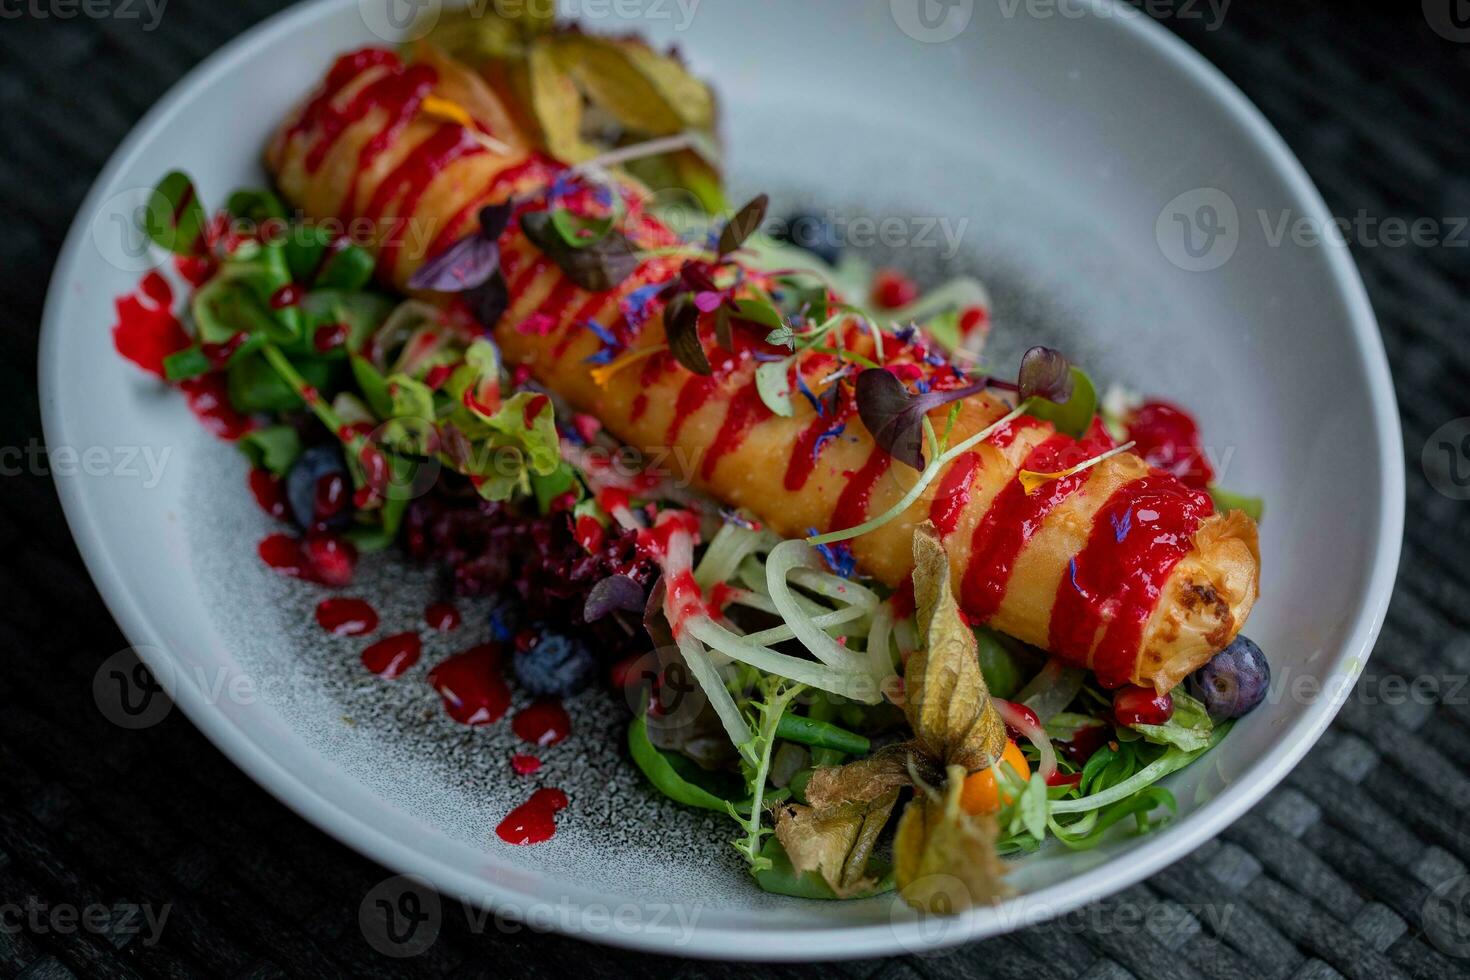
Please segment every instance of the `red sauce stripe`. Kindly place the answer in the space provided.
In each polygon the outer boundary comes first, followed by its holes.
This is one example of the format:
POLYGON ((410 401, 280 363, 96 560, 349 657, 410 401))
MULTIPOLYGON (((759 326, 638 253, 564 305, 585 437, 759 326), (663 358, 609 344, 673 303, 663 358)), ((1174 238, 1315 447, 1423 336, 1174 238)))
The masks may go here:
POLYGON ((376 224, 391 203, 401 193, 403 197, 396 210, 398 218, 392 231, 382 243, 378 261, 379 269, 385 273, 393 268, 405 242, 414 232, 412 221, 419 202, 436 176, 457 160, 485 153, 484 149, 464 127, 447 125, 440 127, 409 154, 378 187, 364 215, 376 224))
POLYGON ((753 383, 747 383, 739 389, 730 401, 721 428, 706 452, 701 464, 700 475, 706 482, 710 479, 719 460, 739 446, 753 427, 773 415, 761 398, 753 383))
POLYGON ((930 518, 942 539, 953 532, 970 501, 974 476, 981 463, 979 452, 967 452, 957 459, 949 466, 941 480, 931 505, 930 518))
MULTIPOLYGON (((539 153, 534 153, 525 159, 499 171, 485 191, 473 197, 462 206, 441 230, 426 255, 430 257, 437 256, 470 232, 465 228, 485 206, 502 201, 508 188, 513 189, 520 186, 522 182, 538 185, 550 184, 555 178, 558 167, 539 153)), ((508 226, 507 235, 513 230, 508 226)))
MULTIPOLYGON (((984 620, 995 615, 1004 599, 1017 558, 1056 506, 1083 486, 1091 473, 1084 473, 1047 483, 1029 496, 1019 480, 1013 478, 1000 490, 973 532, 970 555, 962 581, 961 604, 969 615, 984 620)), ((1078 464, 1111 448, 1111 441, 1100 427, 1095 427, 1081 442, 1063 434, 1055 434, 1031 450, 1020 468, 1041 472, 1055 472, 1078 464)))
POLYGON ((1079 663, 1086 662, 1099 629, 1104 631, 1091 665, 1101 685, 1115 689, 1131 679, 1145 627, 1175 566, 1193 548, 1193 535, 1213 510, 1208 494, 1188 488, 1170 475, 1156 472, 1119 488, 1096 514, 1088 542, 1063 577, 1053 604, 1048 641, 1053 652, 1079 663))
POLYGON ((877 482, 890 468, 894 457, 881 447, 875 446, 862 468, 851 476, 838 501, 829 524, 828 531, 846 529, 862 523, 867 517, 873 490, 877 482))
POLYGON ((666 434, 666 443, 670 446, 674 445, 686 421, 707 403, 719 386, 719 381, 713 377, 690 373, 682 385, 676 398, 675 409, 666 434))

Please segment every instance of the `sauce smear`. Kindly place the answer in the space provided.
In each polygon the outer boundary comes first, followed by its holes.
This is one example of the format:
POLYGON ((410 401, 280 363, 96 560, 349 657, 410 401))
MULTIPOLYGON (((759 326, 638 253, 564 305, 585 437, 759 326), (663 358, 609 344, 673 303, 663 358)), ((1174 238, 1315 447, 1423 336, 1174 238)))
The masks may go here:
POLYGON ((1108 690, 1129 682, 1144 629, 1171 571, 1192 547, 1192 536, 1203 520, 1214 511, 1207 493, 1189 488, 1171 476, 1157 472, 1119 488, 1096 515, 1088 542, 1060 583, 1051 614, 1049 649, 1078 663, 1085 663, 1099 630, 1104 631, 1090 662, 1100 684, 1108 690))
POLYGON ((536 791, 527 802, 517 807, 508 814, 497 827, 497 835, 507 843, 519 846, 538 844, 550 839, 556 832, 555 814, 569 805, 564 791, 552 788, 543 788, 536 791))
MULTIPOLYGON (((983 621, 995 615, 1005 598, 1011 573, 1020 554, 1054 509, 1085 484, 1092 472, 1085 472, 1046 483, 1029 495, 1019 480, 1011 480, 997 495, 975 529, 972 540, 970 560, 962 583, 961 604, 966 613, 983 621)), ((1038 472, 1056 472, 1078 464, 1109 449, 1112 442, 1100 427, 1096 427, 1080 442, 1064 434, 1055 434, 1034 448, 1023 461, 1021 468, 1038 472)))
POLYGON ((164 373, 163 362, 166 356, 189 347, 191 341, 172 311, 173 293, 167 280, 155 271, 147 274, 133 293, 118 297, 114 302, 117 321, 112 329, 114 345, 119 354, 151 373, 162 377, 164 373))

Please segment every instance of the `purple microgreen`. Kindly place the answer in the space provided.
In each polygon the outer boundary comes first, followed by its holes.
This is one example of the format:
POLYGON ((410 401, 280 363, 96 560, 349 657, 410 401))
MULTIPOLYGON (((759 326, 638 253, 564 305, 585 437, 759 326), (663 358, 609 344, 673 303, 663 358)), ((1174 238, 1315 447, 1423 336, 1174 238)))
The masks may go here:
POLYGON ((930 410, 983 391, 987 385, 984 380, 962 388, 918 394, 911 393, 897 377, 886 369, 868 369, 859 374, 856 381, 856 401, 859 415, 876 442, 896 459, 917 470, 923 470, 925 465, 923 450, 923 422, 930 410))
POLYGON ((1061 405, 1071 398, 1073 384, 1070 364, 1066 357, 1056 350, 1042 346, 1035 346, 1026 351, 1023 356, 1018 377, 1018 389, 1022 401, 1038 396, 1061 405))
POLYGON ((573 283, 591 292, 607 292, 619 285, 636 271, 639 261, 635 248, 622 233, 614 230, 595 243, 582 247, 574 247, 566 242, 554 226, 551 214, 545 211, 522 214, 521 226, 528 239, 560 268, 573 283))
POLYGON ((462 297, 480 323, 488 329, 494 327, 509 306, 509 294, 506 282, 502 274, 497 269, 485 282, 464 292, 462 297))
POLYGON ((646 599, 644 590, 634 579, 625 575, 612 575, 596 583, 589 592, 584 606, 583 617, 588 622, 594 622, 615 611, 634 613, 644 610, 646 599))
POLYGON ((760 194, 745 205, 730 219, 719 236, 716 253, 722 258, 739 249, 764 222, 769 205, 769 197, 765 194, 760 194))
POLYGON ((700 312, 688 293, 680 292, 670 301, 665 314, 665 329, 670 351, 678 362, 693 373, 706 376, 712 375, 713 371, 698 334, 700 312))
POLYGON ((718 303, 715 324, 715 334, 717 344, 726 351, 735 352, 735 346, 730 312, 728 307, 718 303))
POLYGON ((415 272, 408 285, 412 289, 451 293, 470 290, 485 284, 499 270, 500 254, 498 240, 507 225, 513 205, 507 203, 483 208, 479 215, 480 229, 465 237, 415 272))

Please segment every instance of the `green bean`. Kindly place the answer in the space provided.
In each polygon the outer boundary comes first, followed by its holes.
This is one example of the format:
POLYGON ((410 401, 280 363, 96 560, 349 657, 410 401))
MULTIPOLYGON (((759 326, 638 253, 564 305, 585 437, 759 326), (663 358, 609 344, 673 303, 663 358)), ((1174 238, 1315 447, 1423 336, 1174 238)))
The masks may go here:
POLYGON ((807 717, 796 716, 788 713, 781 717, 776 730, 777 738, 820 748, 832 749, 848 755, 866 755, 871 747, 867 738, 832 724, 807 717))

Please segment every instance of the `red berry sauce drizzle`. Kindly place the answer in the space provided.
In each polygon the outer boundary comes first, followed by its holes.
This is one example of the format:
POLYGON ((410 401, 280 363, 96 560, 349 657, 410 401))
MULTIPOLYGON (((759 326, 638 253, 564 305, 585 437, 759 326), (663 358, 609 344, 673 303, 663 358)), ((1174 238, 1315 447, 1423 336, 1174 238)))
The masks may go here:
POLYGON ((457 629, 461 624, 462 618, 458 610, 453 604, 445 602, 437 602, 428 606, 425 613, 425 619, 427 624, 431 629, 442 632, 448 632, 457 629))
POLYGON ((532 744, 543 747, 554 745, 566 739, 571 733, 570 717, 561 702, 556 700, 543 700, 536 702, 517 712, 512 721, 512 729, 519 738, 532 744))
POLYGON ((478 646, 450 657, 433 668, 428 677, 429 682, 440 695, 449 716, 459 723, 476 726, 494 723, 504 716, 510 705, 510 691, 501 671, 501 647, 493 643, 478 646))
POLYGON ((316 620, 323 629, 335 636, 360 636, 371 632, 378 627, 379 618, 373 607, 368 603, 359 599, 335 597, 321 601, 316 608, 316 620))
POLYGON ((555 814, 568 805, 568 799, 563 791, 553 788, 544 788, 536 790, 527 802, 517 807, 508 814, 497 827, 497 835, 507 843, 519 846, 541 843, 551 838, 556 831, 555 814))
POLYGON ((422 649, 419 633, 408 632, 394 635, 375 642, 362 651, 361 658, 364 666, 370 671, 387 679, 395 679, 416 664, 420 658, 422 649))

